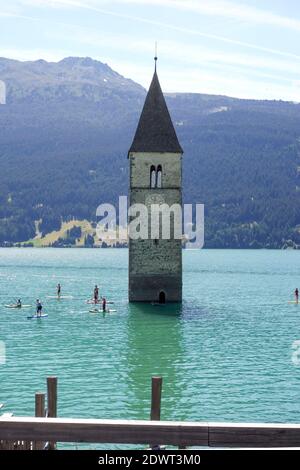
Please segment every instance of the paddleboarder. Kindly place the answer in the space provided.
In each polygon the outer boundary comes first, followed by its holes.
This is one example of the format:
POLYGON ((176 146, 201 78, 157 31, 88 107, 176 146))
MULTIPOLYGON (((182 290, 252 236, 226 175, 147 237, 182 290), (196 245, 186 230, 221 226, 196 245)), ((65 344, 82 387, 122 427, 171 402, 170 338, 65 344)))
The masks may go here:
POLYGON ((94 292, 94 303, 97 304, 99 300, 99 289, 97 285, 95 285, 94 292))
POLYGON ((43 309, 41 301, 38 299, 37 298, 36 305, 36 309, 37 317, 41 317, 42 313, 42 309, 43 309))

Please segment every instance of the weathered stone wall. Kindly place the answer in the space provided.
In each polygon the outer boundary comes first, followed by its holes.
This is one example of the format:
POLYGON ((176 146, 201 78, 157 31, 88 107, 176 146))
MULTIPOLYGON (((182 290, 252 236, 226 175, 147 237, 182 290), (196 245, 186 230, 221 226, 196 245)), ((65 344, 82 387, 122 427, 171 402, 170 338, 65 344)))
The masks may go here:
POLYGON ((170 273, 167 275, 157 275, 159 274, 151 275, 137 276, 132 274, 129 278, 129 301, 134 302, 159 302, 159 296, 161 292, 165 293, 166 302, 181 302, 182 298, 182 280, 181 275, 174 275, 170 273))
POLYGON ((148 240, 130 240, 130 273, 135 275, 152 274, 166 274, 170 273, 175 274, 181 274, 181 240, 155 240, 150 239, 148 240))
POLYGON ((129 245, 129 301, 158 301, 160 292, 164 291, 167 301, 181 301, 182 297, 182 247, 180 239, 162 239, 161 235, 155 239, 151 239, 150 220, 151 213, 150 209, 152 204, 167 204, 171 206, 175 204, 182 205, 181 184, 181 154, 148 154, 131 154, 130 159, 130 207, 134 204, 145 204, 149 210, 148 229, 148 239, 142 239, 134 240, 130 238, 129 245), (150 189, 150 171, 151 165, 162 167, 162 188, 150 189))

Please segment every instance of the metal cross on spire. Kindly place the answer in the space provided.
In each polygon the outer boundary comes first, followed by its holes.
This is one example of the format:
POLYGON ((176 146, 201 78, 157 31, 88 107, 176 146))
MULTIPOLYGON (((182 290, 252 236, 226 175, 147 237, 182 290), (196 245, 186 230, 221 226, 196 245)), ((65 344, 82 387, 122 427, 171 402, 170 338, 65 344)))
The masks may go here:
POLYGON ((157 61, 158 60, 157 53, 157 40, 155 43, 155 55, 154 59, 155 63, 155 71, 156 73, 157 61))

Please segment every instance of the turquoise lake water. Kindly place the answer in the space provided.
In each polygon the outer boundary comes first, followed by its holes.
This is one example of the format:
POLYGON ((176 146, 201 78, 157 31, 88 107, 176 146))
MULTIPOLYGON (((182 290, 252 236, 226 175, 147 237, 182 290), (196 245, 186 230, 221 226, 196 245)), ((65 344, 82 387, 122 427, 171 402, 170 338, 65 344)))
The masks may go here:
POLYGON ((183 252, 184 268, 184 301, 182 306, 157 307, 148 305, 129 305, 127 301, 127 249, 0 249, 0 340, 6 345, 6 364, 0 364, 0 402, 5 403, 4 412, 34 416, 34 392, 45 390, 46 376, 54 375, 58 376, 58 416, 104 418, 149 419, 151 375, 163 375, 162 420, 193 420, 265 422, 300 422, 300 360, 297 355, 297 340, 300 345, 300 306, 288 303, 296 287, 300 287, 300 251, 187 250, 183 252), (107 316, 91 314, 85 302, 91 295, 95 284, 100 285, 100 293, 115 301, 116 313, 107 316), (11 310, 3 306, 20 297, 25 304, 34 304, 36 298, 41 298, 49 317, 43 320, 26 320, 35 309, 11 310), (46 297, 55 294, 58 281, 62 284, 63 294, 72 295, 73 299, 55 300, 46 297))

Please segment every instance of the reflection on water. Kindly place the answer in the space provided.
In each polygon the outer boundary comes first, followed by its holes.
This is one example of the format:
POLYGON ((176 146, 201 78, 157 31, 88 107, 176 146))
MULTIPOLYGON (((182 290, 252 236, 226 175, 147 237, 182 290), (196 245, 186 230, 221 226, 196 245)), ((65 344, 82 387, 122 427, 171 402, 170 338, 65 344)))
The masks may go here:
POLYGON ((170 419, 172 415, 172 409, 178 406, 184 391, 181 387, 182 379, 181 361, 183 353, 182 342, 182 323, 180 318, 182 314, 182 306, 175 304, 170 304, 162 306, 155 306, 144 304, 130 304, 127 321, 128 353, 127 357, 128 385, 133 395, 129 405, 130 414, 138 418, 148 418, 150 412, 151 390, 151 377, 155 375, 163 376, 163 396, 162 419, 170 419), (138 410, 135 406, 139 403, 138 410))

